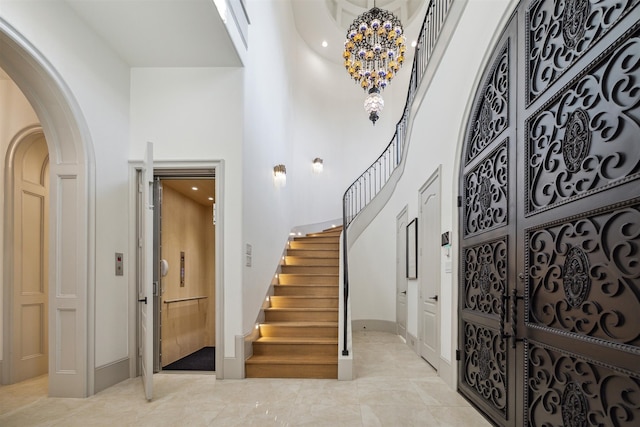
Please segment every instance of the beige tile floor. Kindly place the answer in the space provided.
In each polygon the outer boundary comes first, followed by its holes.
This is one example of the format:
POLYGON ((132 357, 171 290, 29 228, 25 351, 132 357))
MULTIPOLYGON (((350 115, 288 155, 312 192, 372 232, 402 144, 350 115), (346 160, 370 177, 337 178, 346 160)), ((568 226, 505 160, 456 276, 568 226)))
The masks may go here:
POLYGON ((442 381, 431 367, 406 346, 397 336, 385 332, 355 332, 354 339, 356 377, 355 381, 262 379, 232 380, 216 380, 214 375, 172 374, 155 374, 154 401, 148 402, 144 399, 141 380, 137 378, 126 380, 87 399, 46 398, 46 376, 14 385, 0 387, 0 427, 53 426, 173 426, 397 426, 470 427, 490 425, 461 397, 442 381))

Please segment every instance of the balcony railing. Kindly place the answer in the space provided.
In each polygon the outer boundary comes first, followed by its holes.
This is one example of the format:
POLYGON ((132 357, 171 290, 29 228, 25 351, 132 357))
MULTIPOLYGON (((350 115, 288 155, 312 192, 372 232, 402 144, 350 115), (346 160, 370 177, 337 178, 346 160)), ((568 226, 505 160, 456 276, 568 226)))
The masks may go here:
POLYGON ((406 146, 408 128, 411 109, 413 102, 432 55, 453 0, 431 0, 428 7, 418 38, 413 63, 407 98, 402 117, 397 124, 395 133, 384 151, 349 187, 344 194, 343 199, 343 263, 344 323, 342 355, 349 355, 347 331, 349 286, 348 257, 348 228, 357 216, 378 194, 388 182, 394 172, 402 162, 406 146))

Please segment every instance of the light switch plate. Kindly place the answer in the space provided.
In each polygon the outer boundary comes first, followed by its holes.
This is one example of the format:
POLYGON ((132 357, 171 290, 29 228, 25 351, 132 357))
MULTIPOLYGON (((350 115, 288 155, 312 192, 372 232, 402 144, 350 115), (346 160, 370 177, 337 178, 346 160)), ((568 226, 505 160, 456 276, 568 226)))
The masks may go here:
POLYGON ((123 253, 115 253, 115 275, 118 276, 123 276, 123 253))

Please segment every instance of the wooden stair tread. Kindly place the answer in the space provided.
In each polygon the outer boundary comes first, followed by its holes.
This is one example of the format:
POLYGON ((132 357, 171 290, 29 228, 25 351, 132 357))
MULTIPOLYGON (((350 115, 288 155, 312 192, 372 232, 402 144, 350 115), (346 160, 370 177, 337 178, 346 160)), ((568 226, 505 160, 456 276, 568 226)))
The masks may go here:
POLYGON ((244 362, 248 364, 262 364, 285 365, 299 364, 300 365, 338 365, 338 360, 337 356, 325 356, 293 355, 279 356, 265 355, 254 355, 244 362))
POLYGON ((284 311, 307 312, 319 312, 338 311, 338 308, 313 307, 287 307, 283 308, 277 307, 269 307, 264 309, 266 311, 284 311))
POLYGON ((313 328, 314 327, 333 327, 338 328, 338 322, 326 321, 291 321, 289 322, 270 322, 263 325, 268 326, 278 326, 297 327, 302 328, 309 327, 313 328))
POLYGON ((287 283, 286 284, 278 283, 279 284, 274 284, 274 286, 289 287, 293 286, 308 287, 337 287, 340 285, 337 283, 324 283, 320 284, 304 283, 295 284, 287 283))
POLYGON ((321 245, 329 247, 334 247, 337 251, 339 248, 340 240, 339 238, 317 237, 319 238, 308 237, 303 238, 297 238, 290 241, 290 246, 291 244, 302 243, 307 244, 312 247, 316 245, 321 245))
POLYGON ((310 257, 319 257, 319 256, 331 258, 339 258, 339 250, 323 249, 287 249, 287 256, 310 257))
POLYGON ((285 261, 280 264, 282 266, 312 266, 317 267, 321 266, 328 267, 338 267, 340 259, 336 258, 325 258, 303 257, 293 257, 287 256, 285 261))
POLYGON ((338 338, 320 337, 311 337, 307 336, 301 337, 287 337, 271 336, 269 337, 261 337, 257 339, 254 343, 270 344, 333 344, 338 345, 338 338))
MULTIPOLYGON (((328 268, 333 269, 340 266, 336 262, 335 265, 311 264, 280 264, 281 267, 295 267, 299 269, 306 268, 328 268)), ((283 273, 283 274, 287 274, 288 273, 283 273)), ((334 273, 329 273, 332 274, 336 274, 334 273)))
POLYGON ((327 245, 332 245, 338 248, 341 240, 337 237, 335 238, 331 237, 299 237, 301 238, 296 238, 290 241, 291 244, 295 242, 300 243, 308 243, 312 245, 318 244, 327 245))
MULTIPOLYGON (((313 296, 311 295, 307 296, 303 295, 285 296, 274 295, 269 298, 284 299, 336 299, 339 297, 337 296, 313 296)), ((295 285, 281 285, 284 286, 297 286, 295 285)), ((315 285, 307 285, 310 286, 317 286, 315 285)), ((303 286, 305 285, 300 285, 303 286)))
POLYGON ((337 277, 340 275, 337 273, 281 273, 277 276, 279 277, 283 277, 281 276, 288 277, 294 276, 307 277, 337 277))

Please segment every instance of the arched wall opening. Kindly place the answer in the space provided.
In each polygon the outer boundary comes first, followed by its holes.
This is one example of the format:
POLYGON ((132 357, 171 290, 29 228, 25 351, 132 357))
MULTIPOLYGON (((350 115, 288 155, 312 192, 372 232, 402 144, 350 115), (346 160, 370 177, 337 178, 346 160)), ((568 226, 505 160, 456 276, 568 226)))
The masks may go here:
MULTIPOLYGON (((49 315, 49 395, 57 397, 85 397, 94 393, 94 339, 95 319, 94 315, 95 265, 95 162, 90 136, 80 109, 70 90, 57 72, 40 52, 6 21, 0 18, 0 66, 16 84, 30 103, 38 118, 46 139, 50 157, 49 252, 49 315)), ((4 328, 8 325, 7 310, 3 310, 4 328)), ((9 267, 5 250, 3 271, 9 267)), ((9 285, 4 282, 3 290, 9 285)), ((2 190, 5 197, 6 187, 2 190)))

